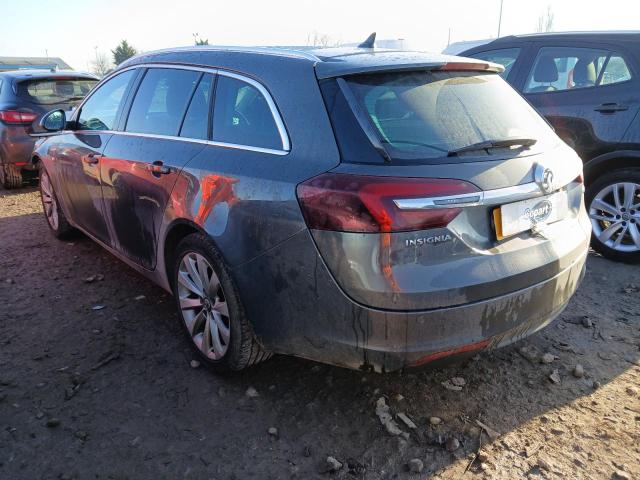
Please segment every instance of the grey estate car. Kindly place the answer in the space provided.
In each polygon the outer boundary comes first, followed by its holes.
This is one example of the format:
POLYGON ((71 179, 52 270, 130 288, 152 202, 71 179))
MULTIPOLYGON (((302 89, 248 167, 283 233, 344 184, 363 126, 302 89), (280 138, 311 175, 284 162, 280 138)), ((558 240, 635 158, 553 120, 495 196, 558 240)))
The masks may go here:
POLYGON ((307 50, 291 48, 188 48, 146 53, 127 61, 98 85, 67 122, 61 112, 52 111, 39 122, 44 136, 33 155, 41 165, 41 194, 47 222, 56 236, 65 237, 76 228, 174 295, 186 334, 202 359, 217 370, 238 370, 267 358, 273 353, 288 354, 353 368, 390 371, 509 344, 544 327, 562 311, 582 279, 591 226, 584 207, 581 160, 498 74, 503 68, 487 62, 415 52, 386 50, 368 47, 307 50))

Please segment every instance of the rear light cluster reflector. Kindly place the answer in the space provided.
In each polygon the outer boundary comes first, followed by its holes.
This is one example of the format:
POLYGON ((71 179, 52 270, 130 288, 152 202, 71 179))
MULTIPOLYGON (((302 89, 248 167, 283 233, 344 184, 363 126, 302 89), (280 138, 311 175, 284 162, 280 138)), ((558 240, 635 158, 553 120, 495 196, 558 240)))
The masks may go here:
POLYGON ((24 112, 9 110, 4 111, 0 111, 0 121, 1 121, 7 124, 31 124, 39 115, 35 113, 24 112))
POLYGON ((431 228, 446 227, 460 212, 462 208, 407 209, 398 207, 393 200, 402 199, 438 197, 471 193, 480 191, 475 185, 461 180, 451 179, 435 179, 367 176, 361 175, 325 173, 298 185, 297 194, 308 228, 315 229, 348 232, 373 233, 400 232, 423 230, 431 228))

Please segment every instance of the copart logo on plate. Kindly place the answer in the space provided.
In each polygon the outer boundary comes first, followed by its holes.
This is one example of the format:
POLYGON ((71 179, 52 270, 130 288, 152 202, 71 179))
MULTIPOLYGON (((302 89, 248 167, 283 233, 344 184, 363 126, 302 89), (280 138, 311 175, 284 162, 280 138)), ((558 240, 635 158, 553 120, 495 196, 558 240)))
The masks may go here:
POLYGON ((551 214, 553 207, 551 203, 547 200, 542 200, 533 207, 525 210, 523 215, 527 218, 534 224, 545 221, 551 214))

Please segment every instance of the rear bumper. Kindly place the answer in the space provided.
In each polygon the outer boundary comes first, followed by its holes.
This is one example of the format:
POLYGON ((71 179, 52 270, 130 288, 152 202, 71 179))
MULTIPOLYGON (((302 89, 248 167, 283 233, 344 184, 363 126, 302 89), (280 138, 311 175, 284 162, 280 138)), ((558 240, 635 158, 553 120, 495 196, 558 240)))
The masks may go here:
MULTIPOLYGON (((502 347, 527 337, 548 325, 562 312, 584 277, 586 252, 570 266, 553 278, 531 287, 499 297, 462 306, 405 315, 403 332, 406 340, 397 337, 390 342, 388 332, 370 337, 367 347, 367 357, 376 370, 396 370, 401 368, 417 366, 445 358, 450 358, 476 351, 502 347)), ((385 322, 380 318, 376 323, 381 328, 385 322)))
POLYGON ((583 277, 588 247, 587 243, 552 276, 544 281, 504 295, 453 307, 411 312, 383 310, 366 307, 347 297, 336 284, 318 255, 307 275, 293 275, 287 264, 308 264, 310 239, 308 231, 297 234, 285 243, 234 272, 248 317, 252 321, 256 334, 266 347, 274 352, 293 355, 349 368, 393 371, 479 350, 497 348, 519 340, 546 326, 564 309, 583 277), (265 277, 265 272, 273 272, 278 281, 265 277))
MULTIPOLYGON (((570 266, 552 278, 528 288, 502 296, 461 306, 422 312, 402 313, 378 311, 360 307, 358 312, 354 312, 356 318, 367 318, 368 335, 355 341, 351 338, 334 338, 336 350, 342 351, 337 357, 345 361, 350 351, 353 358, 347 363, 352 367, 361 367, 365 364, 377 371, 392 371, 426 364, 433 361, 469 354, 474 351, 492 349, 508 345, 526 337, 545 327, 562 312, 583 278, 586 256, 586 252, 570 266)), ((332 363, 330 358, 324 358, 320 360, 332 363)))

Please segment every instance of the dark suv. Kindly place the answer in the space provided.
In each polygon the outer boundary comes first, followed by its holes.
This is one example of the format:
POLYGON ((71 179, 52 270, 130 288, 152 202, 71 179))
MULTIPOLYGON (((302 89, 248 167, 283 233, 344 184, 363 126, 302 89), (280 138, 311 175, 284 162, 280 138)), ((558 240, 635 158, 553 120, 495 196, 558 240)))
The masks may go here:
POLYGON ((640 32, 587 32, 581 33, 553 33, 504 37, 462 52, 461 55, 499 63, 505 67, 503 77, 520 92, 553 126, 559 136, 579 154, 585 164, 586 199, 593 228, 592 247, 610 259, 640 262, 640 32))
POLYGON ((40 126, 55 133, 36 147, 35 158, 41 165, 41 193, 46 218, 54 234, 61 238, 77 228, 174 295, 185 332, 203 361, 219 369, 240 369, 269 357, 271 352, 296 355, 348 367, 389 371, 510 343, 543 328, 563 310, 581 280, 591 228, 583 203, 582 164, 576 153, 560 140, 537 112, 497 75, 503 67, 480 61, 414 52, 358 48, 305 51, 290 49, 226 49, 203 47, 143 54, 125 63, 94 89, 68 123, 60 110, 45 115, 40 126))
POLYGON ((70 110, 80 102, 97 82, 97 78, 89 74, 74 72, 54 72, 47 70, 18 70, 0 73, 0 186, 7 188, 16 188, 22 185, 24 171, 36 171, 38 167, 31 163, 32 153, 35 141, 30 135, 32 122, 44 113, 56 108, 70 110))

